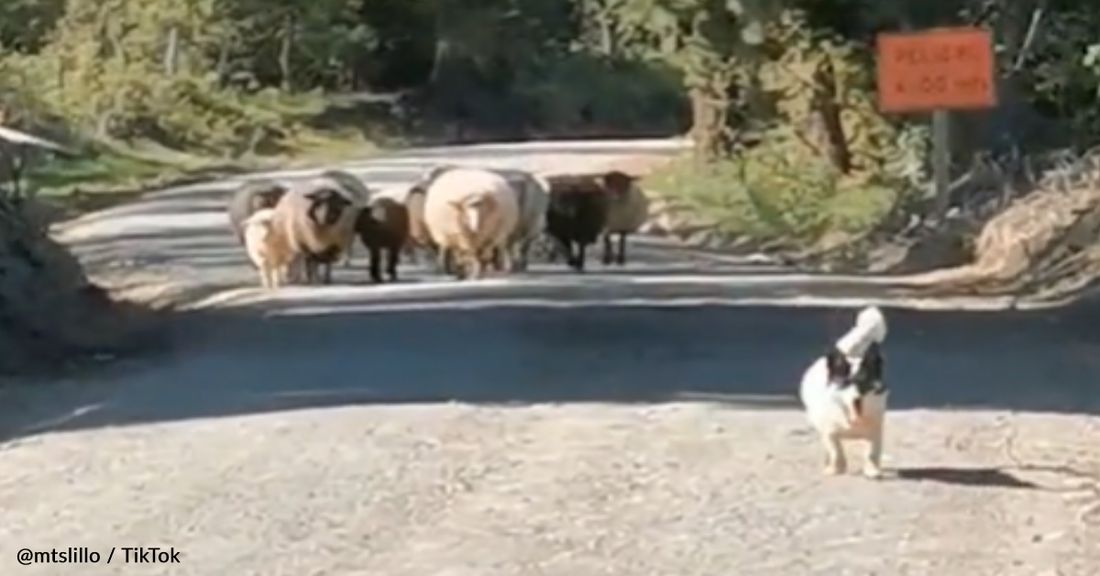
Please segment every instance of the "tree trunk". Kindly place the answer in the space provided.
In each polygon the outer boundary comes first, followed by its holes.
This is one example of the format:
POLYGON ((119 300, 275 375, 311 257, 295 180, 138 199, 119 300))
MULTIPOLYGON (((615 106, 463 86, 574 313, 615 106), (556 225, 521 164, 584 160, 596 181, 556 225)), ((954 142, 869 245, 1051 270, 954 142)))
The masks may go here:
POLYGON ((836 75, 830 58, 824 58, 815 71, 813 78, 813 94, 811 106, 811 115, 816 128, 818 144, 835 169, 844 175, 852 171, 852 157, 841 116, 841 110, 837 100, 836 75))
POLYGON ((293 87, 293 79, 291 67, 291 58, 294 40, 295 40, 295 15, 289 11, 284 15, 284 32, 280 49, 279 58, 279 63, 281 78, 281 86, 283 91, 288 92, 292 91, 293 87))
POLYGON ((693 122, 690 134, 694 144, 696 157, 706 162, 715 161, 729 156, 733 151, 734 143, 732 136, 734 132, 729 122, 735 117, 731 112, 738 103, 730 96, 737 92, 731 89, 731 84, 720 78, 711 77, 705 82, 690 89, 689 93, 692 109, 693 122))
POLYGON ((168 36, 163 59, 163 67, 164 71, 167 76, 173 76, 177 73, 179 42, 179 30, 177 25, 174 24, 169 27, 168 36))

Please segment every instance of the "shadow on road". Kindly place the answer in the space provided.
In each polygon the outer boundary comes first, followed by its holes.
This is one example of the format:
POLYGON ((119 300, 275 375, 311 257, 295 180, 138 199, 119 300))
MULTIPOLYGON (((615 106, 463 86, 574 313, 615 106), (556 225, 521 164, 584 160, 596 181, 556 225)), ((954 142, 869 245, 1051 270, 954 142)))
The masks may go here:
MULTIPOLYGON (((299 307, 294 314, 266 316, 206 312, 187 321, 187 354, 135 372, 121 373, 111 382, 29 388, 17 402, 6 401, 1 431, 8 437, 52 430, 68 430, 349 405, 457 402, 501 405, 585 402, 640 403, 707 401, 761 409, 797 409, 796 386, 803 368, 848 326, 852 312, 815 309, 709 306, 675 307, 648 306, 551 308, 522 306, 364 312, 328 302, 320 313, 299 307)), ((1044 313, 973 314, 890 311, 891 331, 886 351, 893 409, 994 409, 1100 414, 1094 351, 1044 313)), ((981 480, 978 471, 908 471, 909 478, 942 481, 981 480)))
POLYGON ((989 487, 1033 490, 1043 488, 1033 482, 1022 479, 1010 473, 998 468, 960 468, 938 467, 926 467, 922 468, 899 468, 895 472, 897 479, 924 482, 932 482, 959 486, 978 487, 989 487))

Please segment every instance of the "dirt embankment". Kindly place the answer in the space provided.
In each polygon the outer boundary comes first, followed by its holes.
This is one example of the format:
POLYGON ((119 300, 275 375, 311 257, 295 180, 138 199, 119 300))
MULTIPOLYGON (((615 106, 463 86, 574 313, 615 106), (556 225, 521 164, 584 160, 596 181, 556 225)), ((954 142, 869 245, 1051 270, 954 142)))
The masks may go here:
POLYGON ((1100 182, 1082 184, 1063 190, 1043 188, 1012 204, 984 224, 974 241, 971 260, 963 265, 903 277, 904 283, 930 293, 1010 294, 1043 298, 1063 298, 1075 296, 1092 287, 1100 277, 1100 182))
MULTIPOLYGON (((1045 178, 1036 184, 1037 189, 1009 205, 984 222, 951 222, 902 247, 867 244, 852 248, 864 253, 855 260, 863 263, 854 272, 888 273, 896 276, 899 287, 910 288, 924 296, 1014 296, 1046 300, 1062 300, 1077 297, 1100 284, 1100 161, 1099 157, 1088 163, 1092 167, 1069 182, 1064 178, 1045 178)), ((697 218, 666 202, 654 201, 649 231, 680 238, 689 243, 698 236, 697 218)), ((644 176, 668 158, 648 155, 585 167, 578 171, 589 175, 615 169, 636 176, 644 176)))
POLYGON ((0 377, 32 374, 73 368, 89 362, 103 362, 137 349, 159 345, 158 314, 138 305, 114 300, 106 289, 89 281, 76 257, 47 234, 49 222, 45 212, 19 200, 0 200, 0 377))

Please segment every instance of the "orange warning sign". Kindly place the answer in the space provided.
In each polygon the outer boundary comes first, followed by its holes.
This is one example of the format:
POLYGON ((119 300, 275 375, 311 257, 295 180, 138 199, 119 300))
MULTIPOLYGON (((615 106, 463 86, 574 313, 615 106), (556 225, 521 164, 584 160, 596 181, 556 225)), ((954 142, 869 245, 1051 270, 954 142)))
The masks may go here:
POLYGON ((981 28, 959 27, 934 29, 909 33, 882 33, 877 36, 877 84, 879 109, 884 112, 913 112, 940 109, 968 109, 992 107, 996 105, 995 66, 991 31, 981 28))

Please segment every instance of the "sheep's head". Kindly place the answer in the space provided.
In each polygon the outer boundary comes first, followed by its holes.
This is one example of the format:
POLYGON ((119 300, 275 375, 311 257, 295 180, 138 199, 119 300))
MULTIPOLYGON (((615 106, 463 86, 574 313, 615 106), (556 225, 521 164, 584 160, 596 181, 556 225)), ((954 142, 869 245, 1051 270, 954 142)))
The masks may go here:
POLYGON ((351 208, 352 202, 339 191, 331 188, 324 188, 305 194, 309 202, 308 214, 310 219, 319 226, 332 226, 338 223, 346 211, 351 208))
POLYGON ((628 175, 620 171, 612 171, 600 178, 600 185, 614 198, 623 198, 630 192, 635 182, 635 178, 628 175))
POLYGON ((476 232, 484 222, 486 217, 495 207, 495 202, 491 197, 483 196, 479 196, 461 200, 452 201, 451 204, 460 214, 463 222, 468 229, 476 232))

